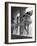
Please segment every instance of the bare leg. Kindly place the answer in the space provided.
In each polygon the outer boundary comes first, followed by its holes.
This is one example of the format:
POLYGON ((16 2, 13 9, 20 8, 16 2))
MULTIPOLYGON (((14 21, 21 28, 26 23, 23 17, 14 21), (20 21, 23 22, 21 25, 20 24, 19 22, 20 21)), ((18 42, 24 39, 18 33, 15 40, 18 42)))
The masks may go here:
POLYGON ((29 33, 29 24, 27 24, 27 36, 29 33))

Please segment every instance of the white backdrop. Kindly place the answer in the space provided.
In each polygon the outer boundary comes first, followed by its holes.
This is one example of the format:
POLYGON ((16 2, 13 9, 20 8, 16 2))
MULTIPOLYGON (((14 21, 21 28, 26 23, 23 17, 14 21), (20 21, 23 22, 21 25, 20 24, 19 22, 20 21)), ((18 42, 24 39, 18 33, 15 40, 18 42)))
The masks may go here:
MULTIPOLYGON (((17 44, 7 44, 3 43, 5 42, 5 1, 17 2, 21 2, 30 3, 36 3, 37 4, 37 0, 0 0, 0 46, 37 46, 37 34, 36 35, 36 43, 29 43, 17 44)), ((36 33, 37 33, 37 29, 36 28, 36 33)), ((36 7, 36 11, 37 13, 37 9, 36 7)), ((37 7, 37 5, 35 6, 37 7)), ((37 15, 36 18, 37 19, 37 15)), ((36 25, 37 25, 37 24, 36 23, 36 25)), ((36 21, 37 21, 37 20, 36 20, 36 21)))

